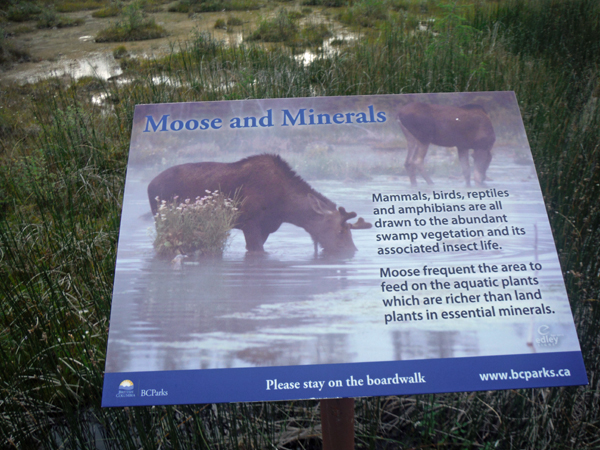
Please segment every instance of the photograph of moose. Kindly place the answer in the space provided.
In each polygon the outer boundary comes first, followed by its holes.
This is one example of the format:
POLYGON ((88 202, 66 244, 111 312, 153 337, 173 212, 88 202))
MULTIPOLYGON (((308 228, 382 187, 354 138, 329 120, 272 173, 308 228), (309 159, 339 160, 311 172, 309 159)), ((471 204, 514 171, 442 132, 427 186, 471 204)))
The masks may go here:
POLYGON ((351 229, 367 229, 372 226, 361 218, 354 224, 347 222, 358 215, 354 212, 347 213, 344 207, 337 208, 333 202, 315 190, 291 169, 289 165, 278 155, 264 154, 251 156, 233 163, 206 162, 177 165, 166 170, 153 179, 148 186, 148 196, 153 215, 157 215, 159 203, 157 199, 171 201, 176 197, 184 199, 193 199, 208 192, 220 191, 231 198, 237 195, 241 200, 239 216, 234 226, 243 231, 247 251, 252 252, 263 252, 265 243, 269 235, 277 231, 284 222, 303 228, 312 238, 316 255, 320 247, 332 255, 353 254, 357 249, 353 242, 351 229))
MULTIPOLYGON (((576 349, 578 345, 533 162, 515 96, 512 92, 464 93, 308 98, 141 105, 135 111, 120 230, 106 365, 106 372, 136 372, 325 364, 498 355, 576 349), (535 274, 546 303, 557 313, 548 318, 519 317, 478 320, 427 320, 427 299, 457 293, 454 289, 431 291, 432 281, 456 281, 438 276, 388 279, 380 275, 388 268, 398 273, 419 268, 479 265, 484 262, 489 265, 541 263, 543 270, 535 274), (440 208, 466 207, 462 219, 481 215, 481 209, 499 199, 485 197, 500 189, 511 194, 498 205, 509 221, 496 229, 501 248, 486 251, 458 252, 413 250, 444 243, 465 247, 477 241, 469 237, 436 239, 452 227, 431 225, 436 220, 456 218, 456 214, 418 212, 427 197, 440 208), (538 324, 561 336, 555 348, 534 345, 538 324), (381 291, 382 280, 390 284, 416 283, 417 290, 381 291), (403 250, 395 254, 381 254, 381 248, 392 245, 403 250), (525 230, 525 237, 512 234, 511 227, 525 230), (377 202, 386 195, 397 201, 377 202), (468 205, 476 204, 479 211, 469 211, 468 205)), ((460 282, 482 278, 475 274, 460 278, 460 282)), ((475 287, 468 295, 482 295, 487 292, 475 287)))

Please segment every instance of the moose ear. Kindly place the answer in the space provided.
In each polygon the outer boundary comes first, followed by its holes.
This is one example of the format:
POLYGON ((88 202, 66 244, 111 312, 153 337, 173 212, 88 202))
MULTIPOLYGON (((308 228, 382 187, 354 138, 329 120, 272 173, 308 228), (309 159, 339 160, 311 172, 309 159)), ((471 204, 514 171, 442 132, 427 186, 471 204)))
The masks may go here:
POLYGON ((367 222, 361 217, 362 218, 359 218, 357 222, 353 224, 350 224, 351 229, 368 229, 372 227, 372 224, 367 222))
POLYGON ((315 212, 322 215, 330 214, 333 212, 329 210, 328 210, 324 204, 318 198, 313 195, 309 193, 307 196, 311 207, 315 212))

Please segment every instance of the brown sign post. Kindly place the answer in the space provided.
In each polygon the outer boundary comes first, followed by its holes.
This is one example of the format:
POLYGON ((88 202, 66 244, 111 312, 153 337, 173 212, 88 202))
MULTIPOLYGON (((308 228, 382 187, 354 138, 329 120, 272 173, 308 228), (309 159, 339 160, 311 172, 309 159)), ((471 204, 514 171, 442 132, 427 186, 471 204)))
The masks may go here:
POLYGON ((355 402, 353 398, 341 398, 337 399, 324 399, 320 401, 323 445, 323 450, 350 450, 354 449, 354 406, 355 402))

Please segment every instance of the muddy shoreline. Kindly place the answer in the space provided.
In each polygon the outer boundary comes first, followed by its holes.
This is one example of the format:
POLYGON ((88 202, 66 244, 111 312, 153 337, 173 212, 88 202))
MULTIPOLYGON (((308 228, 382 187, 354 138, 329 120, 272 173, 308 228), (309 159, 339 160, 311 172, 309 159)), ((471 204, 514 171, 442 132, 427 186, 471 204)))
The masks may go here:
MULTIPOLYGON (((69 76, 75 78, 86 76, 95 76, 105 79, 121 74, 118 60, 113 59, 113 49, 124 44, 130 56, 137 58, 154 58, 167 55, 200 33, 208 33, 217 40, 230 45, 240 44, 248 34, 254 30, 261 19, 272 16, 282 5, 276 4, 269 4, 261 10, 186 14, 166 11, 170 5, 166 3, 164 11, 147 15, 167 30, 168 35, 162 38, 141 41, 100 43, 95 42, 95 37, 99 31, 116 22, 118 18, 96 18, 92 16, 93 11, 85 11, 61 14, 72 19, 83 19, 84 23, 79 26, 57 29, 37 29, 34 21, 19 23, 5 22, 4 27, 10 41, 29 52, 32 61, 12 64, 8 67, 0 68, 0 81, 33 82, 52 76, 69 76), (226 30, 213 28, 218 19, 227 20, 231 15, 241 19, 243 24, 226 30), (33 31, 23 33, 17 32, 24 27, 30 27, 33 31)), ((305 17, 302 21, 325 22, 333 30, 336 39, 348 39, 349 32, 332 18, 333 14, 326 8, 311 8, 312 12, 305 17)), ((291 3, 284 6, 289 10, 300 9, 300 3, 291 3)), ((307 50, 303 58, 310 60, 314 50, 307 50)))

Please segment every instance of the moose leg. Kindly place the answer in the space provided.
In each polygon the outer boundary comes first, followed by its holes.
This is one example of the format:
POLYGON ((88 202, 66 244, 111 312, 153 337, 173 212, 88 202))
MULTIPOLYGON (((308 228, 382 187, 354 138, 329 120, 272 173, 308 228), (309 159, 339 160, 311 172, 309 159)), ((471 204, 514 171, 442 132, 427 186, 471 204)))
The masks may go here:
POLYGON ((263 246, 268 236, 264 236, 258 224, 247 224, 243 229, 243 231, 246 243, 246 247, 247 251, 252 252, 264 252, 264 248, 263 246))
POLYGON ((412 186, 416 186, 417 185, 416 176, 416 168, 412 160, 413 156, 415 152, 414 149, 409 148, 406 160, 405 161, 405 168, 410 180, 412 186))
POLYGON ((428 150, 429 144, 427 143, 422 143, 417 141, 417 146, 415 154, 413 157, 413 163, 417 172, 424 178, 428 185, 434 184, 427 171, 424 166, 424 160, 428 150))
POLYGON ((479 150, 474 150, 473 159, 474 157, 474 180, 477 185, 483 185, 486 178, 486 172, 490 164, 492 158, 491 149, 491 145, 490 148, 483 149, 479 150))
POLYGON ((417 151, 418 143, 417 139, 400 123, 401 128, 404 134, 407 141, 407 156, 405 162, 405 168, 410 180, 412 186, 417 186, 416 176, 417 172, 417 168, 414 163, 415 155, 417 151))
POLYGON ((470 175, 469 152, 469 148, 458 148, 458 154, 459 160, 462 170, 462 172, 466 182, 466 186, 469 187, 471 186, 470 175))
POLYGON ((416 168, 412 160, 415 151, 413 148, 409 148, 405 162, 405 168, 410 180, 412 186, 416 186, 417 185, 416 176, 416 168))

